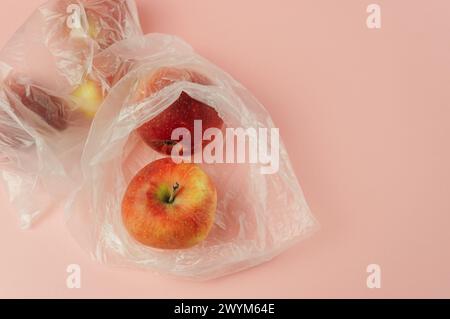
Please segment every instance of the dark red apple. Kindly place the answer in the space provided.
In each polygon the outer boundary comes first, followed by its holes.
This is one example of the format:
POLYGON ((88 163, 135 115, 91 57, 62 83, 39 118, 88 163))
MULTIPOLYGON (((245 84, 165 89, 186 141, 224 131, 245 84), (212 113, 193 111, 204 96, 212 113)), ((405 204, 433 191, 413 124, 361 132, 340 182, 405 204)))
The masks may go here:
MULTIPOLYGON (((188 129, 191 135, 191 150, 194 151, 196 146, 194 140, 194 120, 202 120, 202 135, 207 128, 222 128, 223 122, 215 109, 201 102, 194 99, 184 92, 182 92, 179 98, 165 110, 157 116, 140 127, 138 129, 139 134, 148 145, 157 151, 170 156, 173 146, 181 141, 171 139, 172 132, 177 128, 184 128, 188 129)), ((203 146, 207 145, 210 141, 202 141, 203 146)))
MULTIPOLYGON (((138 128, 138 132, 142 138, 150 147, 163 154, 170 155, 172 150, 173 146, 180 142, 179 140, 172 140, 172 132, 178 128, 184 128, 188 129, 191 135, 191 150, 196 150, 198 146, 194 144, 194 120, 202 120, 202 137, 205 130, 209 128, 216 128, 221 129, 224 124, 217 111, 212 107, 193 98, 183 91, 177 100, 166 109, 158 115, 138 128)), ((161 68, 152 75, 148 81, 144 81, 145 85, 141 86, 137 94, 137 100, 141 100, 150 95, 177 81, 188 81, 208 86, 211 82, 204 76, 194 71, 172 68, 161 68)), ((211 141, 203 141, 203 146, 211 141)))

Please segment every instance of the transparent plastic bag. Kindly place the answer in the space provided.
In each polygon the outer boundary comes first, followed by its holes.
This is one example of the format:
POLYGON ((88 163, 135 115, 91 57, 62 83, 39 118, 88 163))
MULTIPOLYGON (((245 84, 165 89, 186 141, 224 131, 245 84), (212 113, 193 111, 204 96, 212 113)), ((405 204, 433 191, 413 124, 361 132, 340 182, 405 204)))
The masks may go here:
POLYGON ((317 223, 311 214, 290 164, 285 148, 280 143, 279 170, 273 174, 261 174, 261 163, 198 164, 212 179, 217 189, 217 210, 213 228, 205 240, 192 248, 173 250, 154 249, 143 245, 131 238, 124 226, 121 213, 121 202, 128 184, 137 171, 155 159, 166 157, 146 145, 136 133, 136 129, 168 108, 183 92, 195 99, 215 108, 228 128, 274 127, 270 116, 260 103, 241 85, 220 69, 195 53, 190 46, 175 37, 155 34, 137 37, 117 43, 102 53, 102 59, 110 61, 104 64, 103 72, 113 74, 124 65, 128 65, 128 72, 114 87, 102 105, 92 125, 82 157, 83 182, 68 202, 66 208, 68 229, 83 248, 89 252, 94 259, 107 264, 141 267, 161 273, 199 280, 214 278, 254 266, 270 259, 289 246, 311 234, 317 227, 317 223), (198 74, 209 80, 206 84, 196 83, 187 80, 175 81, 136 103, 135 94, 142 86, 142 81, 162 68, 172 68, 198 74))
POLYGON ((52 0, 40 6, 15 33, 0 52, 0 162, 1 176, 10 200, 18 210, 21 228, 28 228, 39 215, 61 202, 63 198, 73 190, 80 175, 79 161, 83 147, 95 110, 109 90, 112 84, 110 79, 102 77, 101 73, 96 71, 93 61, 95 56, 114 43, 129 37, 142 34, 135 4, 130 0, 52 0))

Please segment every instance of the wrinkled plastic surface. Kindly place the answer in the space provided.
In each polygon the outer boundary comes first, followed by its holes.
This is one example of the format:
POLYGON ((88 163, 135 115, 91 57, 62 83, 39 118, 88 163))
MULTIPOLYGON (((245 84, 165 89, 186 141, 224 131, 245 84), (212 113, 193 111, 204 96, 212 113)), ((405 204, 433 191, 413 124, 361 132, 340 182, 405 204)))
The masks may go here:
POLYGON ((67 205, 67 226, 80 245, 97 260, 109 264, 141 267, 161 273, 201 280, 218 277, 253 266, 270 259, 287 247, 310 234, 316 229, 317 224, 308 207, 291 166, 284 146, 280 144, 280 165, 278 173, 266 175, 260 173, 260 164, 200 164, 212 179, 217 187, 218 204, 215 223, 207 238, 196 247, 180 250, 159 250, 141 245, 129 236, 122 223, 121 210, 121 201, 128 183, 137 171, 150 162, 162 157, 145 144, 135 132, 142 124, 155 117, 177 99, 183 91, 192 97, 216 109, 229 128, 274 127, 270 116, 260 103, 241 85, 220 69, 198 55, 187 44, 174 37, 155 34, 126 40, 112 46, 97 57, 103 62, 102 73, 113 74, 127 65, 127 74, 117 82, 98 112, 86 143, 82 159, 83 182, 67 205), (191 70, 208 78, 212 84, 205 85, 183 81, 175 82, 138 103, 134 102, 137 89, 144 78, 162 67, 172 67, 191 70))
POLYGON ((93 64, 94 57, 114 43, 129 37, 142 34, 134 2, 130 0, 52 0, 39 7, 17 31, 0 52, 0 164, 1 174, 10 200, 18 210, 21 228, 28 228, 40 214, 58 204, 74 187, 79 175, 79 159, 92 120, 80 112, 71 95, 75 88, 88 78, 94 80, 101 89, 101 94, 106 95, 112 84, 110 79, 102 77, 93 64))

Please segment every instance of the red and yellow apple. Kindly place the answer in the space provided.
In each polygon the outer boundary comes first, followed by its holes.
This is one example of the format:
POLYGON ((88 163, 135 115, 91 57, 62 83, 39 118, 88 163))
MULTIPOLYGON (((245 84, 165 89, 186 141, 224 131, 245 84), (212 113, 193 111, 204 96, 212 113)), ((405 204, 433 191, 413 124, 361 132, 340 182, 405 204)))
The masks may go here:
POLYGON ((182 249, 192 247, 205 239, 210 231, 214 222, 217 203, 217 194, 214 184, 208 176, 198 165, 190 163, 175 164, 171 158, 163 158, 148 164, 135 175, 129 184, 122 201, 122 217, 125 227, 130 235, 139 242, 147 246, 163 249, 182 249))
POLYGON ((71 98, 75 105, 84 115, 90 119, 94 117, 104 98, 103 91, 99 83, 93 80, 88 78, 83 81, 71 94, 71 98))
MULTIPOLYGON (((175 129, 184 127, 189 130, 191 136, 194 136, 194 120, 202 120, 202 135, 209 128, 216 128, 221 129, 224 124, 217 111, 212 107, 191 97, 187 93, 182 92, 178 99, 161 113, 154 118, 140 126, 137 131, 142 138, 150 147, 163 154, 170 155, 173 147, 180 140, 172 140, 172 133, 175 129)), ((178 81, 188 81, 199 84, 206 85, 210 85, 211 83, 208 78, 194 71, 185 69, 169 68, 161 68, 154 73, 139 86, 136 98, 139 101, 157 92, 167 86, 178 81)), ((191 151, 197 150, 194 139, 191 139, 191 151)), ((203 147, 211 141, 202 141, 203 147)))

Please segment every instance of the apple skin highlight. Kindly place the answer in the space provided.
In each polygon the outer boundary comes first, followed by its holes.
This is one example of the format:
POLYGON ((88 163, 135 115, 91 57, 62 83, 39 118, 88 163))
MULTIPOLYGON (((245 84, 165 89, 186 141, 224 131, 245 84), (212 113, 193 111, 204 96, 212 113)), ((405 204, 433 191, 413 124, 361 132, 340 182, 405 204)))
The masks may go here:
POLYGON ((190 163, 175 164, 171 158, 162 158, 147 165, 136 174, 129 184, 122 201, 122 217, 125 227, 130 235, 143 245, 163 249, 185 249, 196 245, 205 239, 208 235, 214 222, 217 205, 217 194, 215 186, 209 177, 198 165, 190 163))

